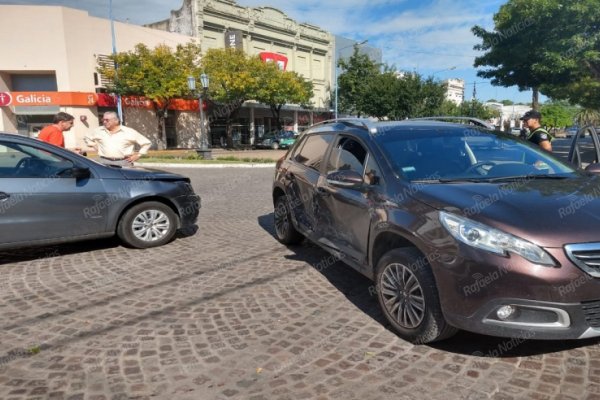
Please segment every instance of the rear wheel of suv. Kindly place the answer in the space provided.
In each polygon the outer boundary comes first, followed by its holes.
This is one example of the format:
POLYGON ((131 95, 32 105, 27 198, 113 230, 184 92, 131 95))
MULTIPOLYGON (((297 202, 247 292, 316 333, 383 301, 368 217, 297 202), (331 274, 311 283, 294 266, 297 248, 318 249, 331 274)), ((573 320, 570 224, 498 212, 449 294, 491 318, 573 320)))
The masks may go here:
POLYGON ((391 250, 382 257, 378 264, 376 280, 376 285, 379 303, 387 319, 403 339, 419 344, 442 340, 455 334, 457 329, 449 325, 444 318, 441 308, 437 289, 433 275, 426 257, 413 248, 391 250))
POLYGON ((271 146, 273 150, 278 150, 279 148, 280 147, 278 142, 273 142, 271 146))
POLYGON ((302 234, 297 231, 293 225, 289 208, 287 202, 287 198, 285 195, 281 195, 275 200, 274 222, 277 239, 282 243, 287 245, 300 243, 303 239, 302 234))

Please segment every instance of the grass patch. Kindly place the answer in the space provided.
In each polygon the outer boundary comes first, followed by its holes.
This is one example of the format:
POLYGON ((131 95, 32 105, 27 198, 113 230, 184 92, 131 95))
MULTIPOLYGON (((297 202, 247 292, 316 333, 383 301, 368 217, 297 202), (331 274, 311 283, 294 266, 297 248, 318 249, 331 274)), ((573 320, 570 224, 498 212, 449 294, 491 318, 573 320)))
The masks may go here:
POLYGON ((192 164, 196 163, 205 164, 223 164, 256 163, 275 163, 275 160, 260 158, 239 158, 231 156, 221 157, 210 160, 206 160, 196 154, 191 155, 184 157, 178 157, 169 155, 164 157, 155 157, 154 154, 150 157, 143 157, 137 162, 144 163, 171 163, 192 164))

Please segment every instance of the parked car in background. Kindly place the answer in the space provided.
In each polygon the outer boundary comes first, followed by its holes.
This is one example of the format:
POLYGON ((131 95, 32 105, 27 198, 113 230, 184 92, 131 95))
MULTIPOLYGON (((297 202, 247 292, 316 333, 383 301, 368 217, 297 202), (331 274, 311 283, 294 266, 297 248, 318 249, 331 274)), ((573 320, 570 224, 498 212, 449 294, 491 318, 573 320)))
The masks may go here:
POLYGON ((270 148, 275 150, 280 149, 286 149, 290 147, 295 141, 298 135, 296 132, 289 130, 283 130, 279 131, 274 131, 266 134, 256 142, 255 147, 260 148, 270 148))
MULTIPOLYGON (((373 122, 360 120, 337 120, 318 124, 310 128, 277 164, 272 190, 276 238, 284 244, 298 243, 307 238, 374 281, 374 292, 386 318, 401 337, 417 344, 446 339, 459 329, 497 336, 539 339, 580 339, 600 336, 600 233, 598 226, 600 211, 600 177, 587 171, 600 171, 597 132, 590 132, 584 143, 590 165, 583 171, 512 135, 477 127, 434 121, 373 122)), ((570 154, 582 154, 575 142, 570 154)))
POLYGON ((199 214, 200 198, 194 192, 189 178, 168 172, 138 168, 125 168, 103 165, 67 150, 35 139, 12 134, 0 133, 0 248, 12 248, 36 245, 45 245, 118 235, 127 245, 138 248, 145 248, 163 245, 171 240, 178 229, 193 226, 199 214))
POLYGON ((575 136, 577 133, 579 128, 577 126, 573 126, 565 129, 565 134, 567 138, 569 138, 575 136))
POLYGON ((511 127, 510 133, 513 135, 518 137, 521 136, 522 128, 516 127, 511 127))

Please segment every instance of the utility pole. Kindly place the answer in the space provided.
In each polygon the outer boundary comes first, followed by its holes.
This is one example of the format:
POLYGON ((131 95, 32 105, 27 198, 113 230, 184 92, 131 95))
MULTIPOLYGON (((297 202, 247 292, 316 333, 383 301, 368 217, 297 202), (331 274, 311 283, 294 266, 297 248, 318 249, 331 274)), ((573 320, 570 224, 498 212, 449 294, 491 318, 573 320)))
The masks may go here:
MULTIPOLYGON (((117 54, 116 47, 116 39, 115 35, 114 22, 112 10, 112 0, 109 0, 109 17, 111 26, 112 44, 112 52, 113 56, 117 54)), ((123 114, 122 109, 121 96, 117 93, 117 111, 119 119, 123 124, 123 114)), ((118 65, 116 60, 114 64, 115 72, 115 79, 118 79, 118 65)))

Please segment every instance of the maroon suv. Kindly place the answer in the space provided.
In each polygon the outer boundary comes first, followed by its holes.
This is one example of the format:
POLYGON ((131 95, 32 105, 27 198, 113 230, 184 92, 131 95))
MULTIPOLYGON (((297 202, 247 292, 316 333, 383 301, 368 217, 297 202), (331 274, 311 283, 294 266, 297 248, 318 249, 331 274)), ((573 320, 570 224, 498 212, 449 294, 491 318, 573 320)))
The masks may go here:
POLYGON ((424 343, 444 339, 461 329, 490 335, 539 339, 574 339, 600 336, 600 177, 574 168, 538 148, 509 135, 476 127, 433 121, 409 121, 386 123, 338 120, 315 125, 304 134, 277 165, 273 188, 276 235, 282 243, 293 244, 307 238, 375 281, 374 290, 385 315, 400 336, 413 342, 424 343))

